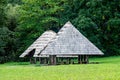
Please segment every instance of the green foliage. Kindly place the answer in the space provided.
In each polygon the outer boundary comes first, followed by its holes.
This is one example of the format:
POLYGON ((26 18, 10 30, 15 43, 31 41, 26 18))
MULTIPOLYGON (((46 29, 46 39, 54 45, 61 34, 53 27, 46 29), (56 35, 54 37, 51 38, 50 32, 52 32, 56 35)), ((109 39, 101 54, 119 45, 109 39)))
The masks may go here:
POLYGON ((19 5, 17 5, 17 4, 13 6, 12 4, 7 4, 6 9, 6 11, 5 9, 7 16, 6 14, 7 19, 7 23, 6 23, 8 28, 10 29, 8 30, 15 31, 15 27, 16 28, 18 24, 18 20, 19 14, 17 8, 18 10, 19 5))
POLYGON ((64 18, 70 20, 78 29, 80 31, 88 38, 98 47, 104 52, 106 56, 113 55, 120 55, 120 47, 118 46, 119 44, 119 33, 120 31, 119 26, 120 10, 119 11, 120 5, 119 6, 120 2, 119 0, 110 0, 112 1, 106 0, 80 0, 82 1, 76 0, 72 0, 70 1, 66 0, 64 7, 65 11, 63 12, 64 16, 64 18))
POLYGON ((20 47, 19 51, 23 52, 25 49, 26 48, 38 37, 46 30, 52 29, 56 29, 59 25, 58 26, 59 19, 57 17, 59 16, 57 16, 60 11, 61 7, 59 5, 57 1, 51 0, 44 0, 46 1, 42 0, 23 0, 22 4, 23 2, 23 4, 20 5, 19 10, 18 10, 20 15, 19 20, 19 24, 20 24, 16 29, 17 32, 18 30, 18 35, 20 38, 19 37, 20 43, 20 47))
MULTIPOLYGON (((0 63, 3 63, 4 59, 3 54, 4 56, 5 52, 4 47, 5 47, 7 42, 2 39, 6 39, 8 37, 4 37, 3 33, 4 35, 3 31, 4 33, 3 28, 5 27, 6 21, 5 23, 6 19, 5 7, 6 5, 6 0, 0 0, 0 63)), ((6 32, 7 32, 7 31, 6 30, 6 32)))
POLYGON ((119 29, 120 23, 120 1, 118 0, 0 0, 0 50, 0 55, 4 55, 0 57, 4 62, 5 56, 9 56, 14 58, 10 60, 18 60, 18 56, 38 37, 45 31, 50 29, 55 31, 56 32, 68 21, 70 21, 75 25, 77 29, 81 32, 101 50, 105 53, 105 56, 116 55, 120 55, 120 40, 120 27, 119 29))
POLYGON ((5 7, 7 3, 7 1, 5 0, 0 0, 0 27, 6 26, 5 25, 6 15, 5 11, 5 7))
POLYGON ((8 3, 13 4, 11 5, 22 4, 22 0, 8 0, 8 3))
POLYGON ((12 21, 12 19, 14 19, 12 18, 16 15, 12 13, 16 10, 12 11, 13 9, 8 6, 9 5, 11 4, 8 4, 7 6, 7 2, 6 0, 4 1, 5 0, 0 1, 0 2, 0 17, 1 15, 0 20, 0 63, 3 63, 11 60, 15 60, 13 58, 15 57, 15 53, 17 46, 16 48, 15 43, 16 39, 13 31, 15 30, 12 28, 15 28, 16 23, 15 23, 14 22, 17 20, 12 21), (12 22, 14 23, 14 26, 13 24, 12 26, 11 24, 12 22))
POLYGON ((108 55, 112 54, 110 55, 120 55, 120 45, 119 47, 120 43, 119 41, 120 39, 120 27, 119 29, 120 23, 120 19, 118 18, 113 18, 109 20, 108 19, 107 25, 105 27, 106 31, 104 32, 105 36, 103 36, 104 42, 105 43, 104 48, 107 49, 105 50, 111 54, 109 54, 108 55))
POLYGON ((14 50, 16 49, 14 45, 15 45, 14 41, 15 42, 13 31, 12 33, 7 27, 2 27, 4 28, 0 28, 0 63, 3 63, 9 60, 10 61, 9 59, 12 59, 10 58, 15 56, 13 56, 14 54, 14 50))

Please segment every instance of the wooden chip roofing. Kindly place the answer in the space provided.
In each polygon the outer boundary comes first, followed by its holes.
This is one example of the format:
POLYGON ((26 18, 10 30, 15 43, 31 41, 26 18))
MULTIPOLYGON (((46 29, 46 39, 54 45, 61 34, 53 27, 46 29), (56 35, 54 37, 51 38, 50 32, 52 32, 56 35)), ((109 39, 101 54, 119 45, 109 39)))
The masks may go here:
POLYGON ((54 32, 50 30, 45 32, 34 42, 33 43, 32 45, 25 50, 25 52, 20 55, 20 57, 24 57, 27 56, 33 51, 34 54, 31 56, 36 57, 49 57, 49 55, 57 55, 57 57, 77 57, 77 55, 103 55, 103 53, 92 43, 83 35, 69 22, 67 22, 60 30, 57 34, 54 32))
POLYGON ((47 55, 45 56, 50 55, 65 56, 63 55, 67 56, 71 56, 82 55, 103 55, 103 53, 92 43, 84 36, 69 22, 67 22, 61 29, 57 34, 54 39, 47 44, 45 48, 44 47, 44 50, 41 51, 41 49, 43 49, 43 48, 37 50, 42 52, 41 53, 40 55, 47 55))
POLYGON ((56 33, 50 30, 45 32, 34 42, 34 43, 25 50, 25 52, 23 52, 20 56, 20 57, 24 57, 28 55, 29 55, 29 53, 33 50, 35 50, 33 55, 34 57, 38 57, 38 55, 46 46, 54 37, 55 39, 56 33))

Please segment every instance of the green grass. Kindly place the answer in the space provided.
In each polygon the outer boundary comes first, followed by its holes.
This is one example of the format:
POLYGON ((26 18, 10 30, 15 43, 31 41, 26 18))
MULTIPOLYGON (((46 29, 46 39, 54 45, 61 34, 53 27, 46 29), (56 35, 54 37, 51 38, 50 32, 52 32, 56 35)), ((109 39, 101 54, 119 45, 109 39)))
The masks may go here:
POLYGON ((71 65, 65 65, 49 66, 44 66, 32 65, 27 62, 21 63, 14 63, 16 62, 11 63, 1 64, 0 67, 0 80, 120 80, 120 56, 116 57, 112 57, 98 58, 93 58, 89 60, 92 62, 99 62, 99 64, 85 64, 77 65, 79 64, 71 65))

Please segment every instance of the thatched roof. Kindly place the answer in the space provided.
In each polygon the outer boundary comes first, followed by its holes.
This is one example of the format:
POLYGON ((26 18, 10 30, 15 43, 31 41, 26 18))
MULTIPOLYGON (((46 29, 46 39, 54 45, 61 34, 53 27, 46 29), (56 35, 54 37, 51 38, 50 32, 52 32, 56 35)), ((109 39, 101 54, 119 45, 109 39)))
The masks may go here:
POLYGON ((34 57, 38 57, 38 55, 46 46, 56 35, 56 33, 50 30, 45 32, 32 44, 32 45, 27 48, 27 50, 25 50, 25 52, 20 55, 20 57, 24 57, 31 54, 29 53, 33 50, 35 50, 34 54, 32 56, 34 55, 34 57))
POLYGON ((64 55, 68 56, 66 55, 70 56, 73 55, 71 56, 80 55, 103 55, 103 53, 93 44, 84 36, 69 22, 67 22, 61 29, 57 34, 54 40, 49 43, 46 47, 41 53, 41 55, 64 55))

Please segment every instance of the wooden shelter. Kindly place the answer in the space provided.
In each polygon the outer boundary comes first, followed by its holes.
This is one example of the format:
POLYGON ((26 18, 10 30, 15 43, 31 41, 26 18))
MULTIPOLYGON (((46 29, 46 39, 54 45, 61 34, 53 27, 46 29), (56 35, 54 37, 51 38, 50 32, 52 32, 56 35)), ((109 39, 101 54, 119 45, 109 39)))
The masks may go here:
MULTIPOLYGON (((41 55, 41 52, 46 48, 47 44, 51 42, 53 39, 54 41, 55 36, 56 38, 56 33, 50 30, 45 32, 37 39, 37 40, 33 42, 34 43, 30 45, 20 56, 21 58, 24 57, 29 57, 30 59, 30 63, 36 63, 37 60, 35 59, 39 58, 40 64, 48 64, 49 60, 49 55, 41 55)), ((72 56, 63 56, 59 55, 56 57, 61 57, 59 58, 64 57, 66 58, 67 57, 74 57, 72 56)), ((73 56, 76 57, 78 56, 73 56)))
POLYGON ((31 46, 26 49, 24 53, 19 56, 22 57, 30 57, 30 61, 32 62, 31 58, 35 57, 35 61, 36 63, 36 58, 39 57, 39 60, 41 64, 57 64, 57 63, 60 58, 62 63, 64 58, 69 62, 66 63, 71 63, 71 59, 76 58, 78 59, 78 63, 87 63, 89 62, 88 57, 90 55, 103 55, 103 53, 93 44, 84 36, 69 22, 67 22, 60 30, 57 34, 54 32, 50 30, 43 33, 31 46))
POLYGON ((69 22, 67 22, 60 30, 52 41, 50 41, 47 45, 41 52, 41 54, 38 54, 42 56, 43 55, 49 56, 50 58, 50 64, 56 64, 56 57, 59 56, 63 56, 61 57, 68 56, 78 56, 78 63, 88 63, 88 56, 91 55, 103 55, 103 53, 92 43, 84 36, 69 22))
MULTIPOLYGON (((30 57, 30 60, 32 57, 40 57, 38 55, 54 37, 55 39, 56 33, 50 30, 43 33, 35 42, 34 41, 32 45, 29 46, 29 47, 25 50, 25 52, 24 52, 20 55, 20 57, 30 57)), ((47 57, 45 55, 41 57, 47 57)), ((37 60, 35 59, 35 60, 37 60)), ((30 61, 31 61, 31 60, 30 61)))

